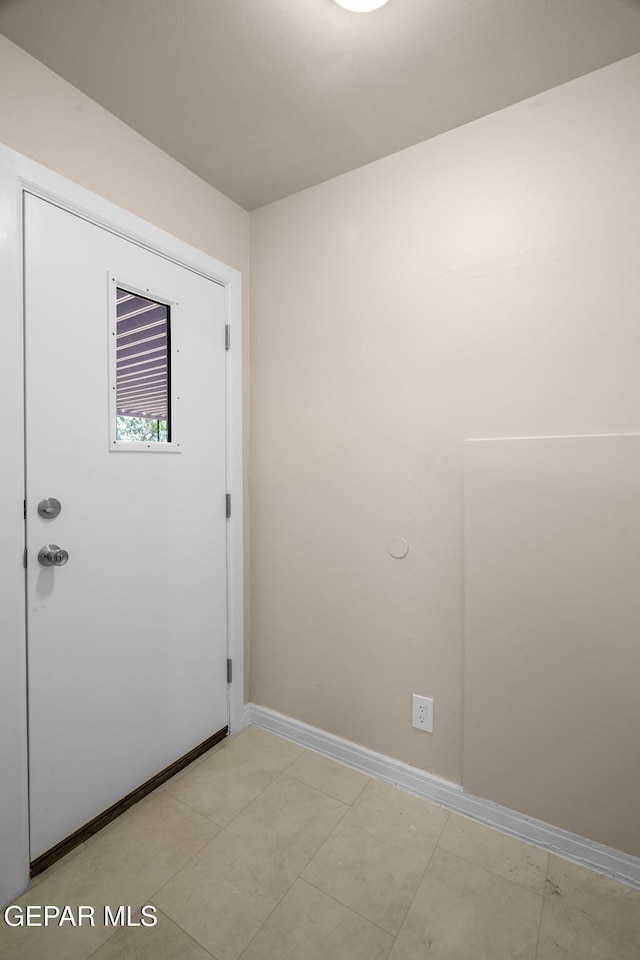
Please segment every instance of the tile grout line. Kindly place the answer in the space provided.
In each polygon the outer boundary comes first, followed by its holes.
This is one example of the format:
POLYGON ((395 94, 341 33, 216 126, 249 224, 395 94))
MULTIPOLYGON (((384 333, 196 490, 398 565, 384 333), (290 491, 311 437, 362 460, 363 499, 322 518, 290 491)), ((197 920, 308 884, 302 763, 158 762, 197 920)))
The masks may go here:
POLYGON ((450 811, 443 823, 442 827, 438 835, 438 838, 428 859, 419 881, 416 886, 414 893, 407 907, 394 939, 394 945, 390 954, 393 950, 398 937, 401 932, 422 883, 430 866, 435 853, 439 848, 439 843, 450 817, 450 811))
MULTIPOLYGON (((157 908, 159 913, 175 926, 183 933, 194 943, 208 955, 213 960, 219 960, 209 949, 205 947, 197 940, 175 920, 159 908, 157 908)), ((91 960, 91 958, 87 958, 87 960, 91 960)))
MULTIPOLYGON (((438 836, 436 843, 436 849, 439 845, 441 840, 444 833, 446 827, 451 817, 451 811, 448 811, 447 815, 443 822, 443 825, 438 836)), ((435 847, 434 850, 435 853, 435 847)), ((443 809, 445 808, 440 808, 443 809)))
POLYGON ((114 937, 117 932, 118 928, 114 927, 112 933, 94 950, 90 953, 85 955, 81 960, 91 960, 98 952, 100 950, 114 937))
MULTIPOLYGON (((360 791, 353 801, 347 801, 337 797, 316 786, 310 784, 306 781, 300 779, 293 774, 287 772, 288 768, 280 775, 286 775, 290 779, 302 784, 335 801, 344 804, 349 808, 353 806, 364 789, 364 785, 360 791)), ((367 778, 367 783, 368 781, 372 778, 367 778)))
POLYGON ((282 774, 282 772, 279 772, 274 775, 273 779, 263 786, 258 793, 249 800, 235 813, 224 827, 221 827, 221 832, 226 831, 235 821, 239 816, 243 813, 268 789, 273 785, 282 774))
POLYGON ((291 764, 284 768, 285 769, 275 773, 270 781, 263 786, 257 794, 249 799, 231 818, 225 825, 220 824, 219 822, 197 810, 185 801, 184 801, 170 793, 169 796, 181 803, 187 808, 220 828, 220 832, 225 831, 237 818, 242 813, 270 787, 276 782, 276 781, 291 764))
MULTIPOLYGON (((286 774, 286 772, 304 753, 308 752, 305 747, 301 747, 299 752, 295 758, 282 769, 275 774, 272 780, 268 783, 237 812, 227 824, 223 827, 218 823, 205 815, 201 814, 189 805, 175 797, 169 794, 173 799, 177 800, 184 806, 220 828, 219 833, 203 844, 193 856, 184 864, 154 892, 150 899, 154 899, 164 888, 170 882, 188 865, 193 862, 200 852, 210 843, 214 842, 217 838, 227 831, 227 829, 237 818, 242 813, 281 777, 286 774)), ((300 875, 325 841, 323 839, 318 848, 304 865, 287 889, 284 892, 249 942, 243 949, 237 960, 241 960, 242 955, 250 945, 285 897, 290 891, 296 880, 301 879, 300 875)), ((349 805, 319 790, 317 792, 339 803, 343 803, 345 808, 338 822, 339 823, 346 814, 349 808, 349 805)), ((169 914, 165 914, 169 920, 190 936, 169 914)), ((218 959, 206 949, 199 941, 195 940, 196 943, 212 956, 213 960, 218 959)), ((290 775, 289 779, 299 783, 305 783, 290 775)), ((311 789, 318 789, 307 784, 303 784, 311 789)))
MULTIPOLYGON (((242 960, 243 955, 259 934, 265 925, 277 909, 298 880, 302 882, 307 882, 302 879, 302 873, 319 851, 333 831, 334 827, 332 830, 319 845, 312 855, 307 860, 301 868, 292 882, 283 893, 251 939, 243 949, 237 960, 242 960)), ((345 809, 338 822, 339 824, 349 810, 349 806, 345 804, 345 809)), ((337 801, 336 798, 331 797, 329 798, 337 801)), ((295 779, 290 776, 289 779, 295 779)))
MULTIPOLYGON (((372 924, 387 934, 395 939, 398 935, 407 915, 432 859, 449 818, 449 813, 446 817, 437 839, 429 856, 426 860, 424 869, 416 886, 416 888, 398 929, 398 933, 394 934, 371 919, 366 917, 353 907, 343 903, 334 896, 308 879, 302 877, 302 873, 320 851, 324 845, 332 836, 348 812, 348 809, 343 816, 320 846, 314 855, 310 859, 300 875, 300 879, 354 914, 367 922, 372 924)), ((397 849, 401 849, 394 844, 391 844, 397 849)))
POLYGON ((342 814, 336 823, 318 847, 317 849, 307 862, 303 870, 307 868, 307 867, 323 847, 334 834, 352 807, 345 803, 345 808, 342 814))
MULTIPOLYGON (((468 859, 460 854, 455 853, 439 845, 447 824, 452 816, 464 817, 464 815, 455 813, 455 811, 449 811, 449 815, 443 827, 439 837, 437 846, 445 853, 449 853, 470 864, 476 866, 482 866, 474 861, 468 859)), ((524 889, 527 889, 534 893, 537 893, 531 887, 512 879, 505 877, 488 867, 484 866, 482 868, 495 875, 512 883, 524 889)), ((543 897, 546 892, 546 883, 550 859, 550 851, 541 851, 546 854, 546 859, 545 874, 543 882, 543 893, 538 895, 543 897)), ((537 847, 525 840, 520 840, 514 836, 513 839, 533 849, 542 849, 537 847)), ((490 826, 488 829, 493 830, 497 833, 501 833, 490 826)))
MULTIPOLYGON (((398 934, 394 934, 374 921, 366 917, 353 907, 343 903, 331 894, 308 879, 301 875, 322 848, 333 836, 347 814, 354 806, 367 785, 366 783, 353 803, 349 805, 342 816, 300 873, 300 879, 345 908, 367 922, 371 923, 379 929, 395 939, 398 934)), ((451 814, 447 810, 447 814, 439 831, 433 831, 438 835, 432 850, 425 862, 425 866, 419 881, 398 929, 399 933, 418 890, 435 852, 451 814)), ((374 778, 369 777, 367 783, 371 782, 374 778)), ((394 844, 391 844, 397 849, 401 849, 394 844)))
POLYGON ((171 798, 179 803, 187 809, 202 817, 209 822, 220 828, 218 833, 202 844, 195 853, 152 893, 152 898, 156 896, 187 866, 192 863, 202 850, 225 832, 237 818, 242 813, 270 787, 271 787, 289 766, 291 766, 300 755, 305 752, 305 748, 301 748, 299 755, 293 760, 281 771, 276 773, 271 781, 267 784, 253 797, 244 805, 237 812, 225 826, 223 826, 205 815, 200 813, 184 801, 170 794, 171 798))
POLYGON ((458 854, 441 847, 437 847, 444 853, 462 862, 485 872, 498 879, 508 883, 541 899, 544 897, 544 892, 538 893, 530 887, 497 873, 493 870, 487 867, 470 860, 458 854))
MULTIPOLYGON (((292 882, 279 899, 253 936, 244 948, 238 958, 240 960, 278 908, 284 899, 291 891, 293 887, 298 880, 304 883, 310 882, 302 879, 302 874, 309 864, 317 854, 327 840, 332 834, 350 809, 351 805, 297 778, 294 775, 286 773, 289 769, 303 754, 307 753, 314 754, 305 748, 302 748, 300 753, 284 768, 272 783, 282 776, 287 776, 289 779, 315 790, 322 795, 344 805, 344 810, 336 824, 318 846, 314 852, 307 860, 301 868, 292 882)), ((357 795, 359 797, 362 791, 371 778, 367 777, 367 781, 357 795)), ((346 909, 350 909, 343 904, 340 905, 346 909)), ((308 884, 317 889, 313 884, 308 884)), ((327 896, 323 891, 318 891, 327 896)))
MULTIPOLYGON (((220 828, 218 832, 212 837, 203 842, 192 855, 171 874, 164 882, 149 895, 149 899, 152 899, 187 866, 192 863, 199 854, 223 832, 223 828, 220 828)), ((181 804, 187 810, 195 814, 210 823, 214 823, 214 825, 220 827, 220 825, 215 823, 175 797, 169 795, 171 799, 181 804)))
MULTIPOLYGON (((347 804, 349 807, 354 805, 372 778, 368 774, 362 773, 365 778, 365 782, 356 795, 350 802, 337 797, 297 777, 293 774, 287 772, 305 753, 312 757, 322 757, 327 760, 336 764, 340 767, 344 768, 353 772, 354 768, 325 756, 303 746, 300 753, 283 769, 282 773, 298 781, 339 802, 347 804)), ((285 740, 289 743, 294 743, 294 741, 285 740)), ((277 733, 273 735, 279 736, 277 733)), ((282 737, 279 739, 287 739, 282 737)), ((362 771, 355 771, 359 773, 362 771)))
POLYGON ((372 925, 377 929, 389 936, 395 941, 397 934, 392 933, 378 923, 365 916, 353 907, 347 905, 325 890, 318 886, 310 880, 299 876, 297 879, 310 886, 316 891, 330 899, 339 906, 365 922, 372 925))
MULTIPOLYGON (((178 876, 179 873, 194 862, 195 858, 201 853, 203 849, 218 838, 224 830, 220 830, 220 832, 201 845, 196 852, 190 857, 156 889, 150 894, 149 899, 152 900, 160 894, 163 889, 178 876)), ((174 923, 173 918, 170 918, 174 923)))
POLYGON ((169 878, 155 891, 154 896, 157 894, 189 864, 192 863, 205 847, 212 843, 219 837, 226 833, 228 829, 241 814, 270 787, 275 783, 277 779, 281 774, 278 773, 270 782, 263 787, 260 791, 238 810, 225 826, 196 810, 184 801, 176 797, 171 798, 183 805, 187 809, 195 813, 210 823, 218 827, 219 829, 218 833, 203 843, 193 855, 169 878))
MULTIPOLYGON (((388 935, 392 937, 395 936, 380 926, 339 901, 335 898, 309 881, 303 878, 302 874, 330 837, 349 811, 351 805, 338 800, 334 797, 321 791, 310 785, 298 780, 290 775, 288 775, 290 780, 295 780, 300 783, 337 802, 343 803, 345 808, 341 816, 335 825, 304 864, 292 882, 276 903, 269 914, 262 923, 254 935, 244 948, 238 958, 238 960, 242 960, 243 955, 281 904, 284 899, 291 891, 296 882, 299 881, 312 887, 320 893, 332 900, 344 909, 349 911, 388 935)), ((287 767, 280 775, 285 775, 287 767)))
POLYGON ((242 960, 242 957, 246 952, 274 913, 278 908, 284 899, 291 890, 297 879, 299 879, 299 874, 293 882, 281 896, 268 915, 264 920, 246 945, 242 950, 237 959, 238 960, 242 960))
MULTIPOLYGON (((274 774, 273 778, 261 788, 259 792, 241 807, 224 826, 218 823, 211 818, 206 818, 221 828, 221 832, 224 832, 237 818, 241 814, 270 787, 275 783, 280 776, 306 751, 306 748, 300 746, 300 751, 293 760, 292 760, 283 768, 274 774)), ((250 728, 244 728, 231 737, 225 745, 228 747, 230 742, 241 736, 244 731, 250 728)))
MULTIPOLYGON (((338 801, 352 806, 358 799, 367 785, 372 780, 371 776, 361 771, 354 771, 354 768, 317 752, 306 747, 302 747, 301 752, 282 772, 284 774, 298 761, 303 754, 307 754, 311 757, 320 757, 340 767, 350 771, 360 773, 366 778, 365 782, 356 795, 351 801, 347 801, 330 794, 318 787, 298 778, 294 774, 288 773, 288 776, 301 782, 338 801)), ((286 742, 293 743, 293 741, 287 741, 286 742)), ((273 735, 279 736, 277 733, 273 735)))
POLYGON ((161 784, 158 789, 167 792, 171 784, 177 783, 211 758, 217 753, 222 751, 227 744, 225 739, 195 760, 178 772, 168 780, 161 784))
POLYGON ((364 784, 359 792, 352 802, 351 806, 355 805, 367 786, 371 783, 373 778, 369 776, 365 775, 366 776, 366 780, 364 784))
MULTIPOLYGON (((226 828, 212 818, 202 813, 183 800, 166 791, 168 796, 174 801, 182 805, 187 810, 195 814, 208 822, 219 828, 219 832, 221 832, 226 828)), ((207 842, 211 842, 216 837, 214 836, 207 842)))

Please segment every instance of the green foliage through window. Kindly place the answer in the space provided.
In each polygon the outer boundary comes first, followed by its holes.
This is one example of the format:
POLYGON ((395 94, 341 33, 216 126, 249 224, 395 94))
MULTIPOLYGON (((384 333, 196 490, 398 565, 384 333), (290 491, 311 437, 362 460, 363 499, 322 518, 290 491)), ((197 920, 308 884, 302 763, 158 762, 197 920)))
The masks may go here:
POLYGON ((168 442, 167 421, 123 416, 116 416, 116 438, 120 441, 155 442, 168 442))

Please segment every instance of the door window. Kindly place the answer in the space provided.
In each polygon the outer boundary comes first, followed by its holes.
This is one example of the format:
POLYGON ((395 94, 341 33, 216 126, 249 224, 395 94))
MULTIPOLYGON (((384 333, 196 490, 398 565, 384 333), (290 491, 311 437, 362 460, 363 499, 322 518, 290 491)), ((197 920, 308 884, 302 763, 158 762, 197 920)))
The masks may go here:
POLYGON ((175 338, 172 321, 172 305, 118 283, 114 279, 115 301, 111 310, 111 336, 112 346, 111 369, 111 450, 175 450, 179 445, 176 439, 174 411, 178 398, 175 394, 176 372, 173 360, 175 352, 172 342, 175 338))

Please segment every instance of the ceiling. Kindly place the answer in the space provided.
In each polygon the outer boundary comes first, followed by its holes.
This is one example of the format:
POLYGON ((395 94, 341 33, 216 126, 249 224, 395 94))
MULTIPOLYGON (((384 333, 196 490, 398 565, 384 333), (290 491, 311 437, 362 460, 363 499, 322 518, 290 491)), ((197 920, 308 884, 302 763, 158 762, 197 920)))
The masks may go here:
POLYGON ((0 0, 0 32, 247 210, 251 210, 453 128, 640 51, 640 0, 393 0, 370 14, 350 13, 329 0, 0 0))

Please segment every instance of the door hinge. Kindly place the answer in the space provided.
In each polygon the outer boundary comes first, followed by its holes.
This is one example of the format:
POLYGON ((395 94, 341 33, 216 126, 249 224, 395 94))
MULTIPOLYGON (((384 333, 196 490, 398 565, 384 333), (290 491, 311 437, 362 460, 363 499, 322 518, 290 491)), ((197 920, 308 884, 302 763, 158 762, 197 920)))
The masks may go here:
POLYGON ((228 323, 225 327, 225 349, 228 350, 230 349, 231 339, 231 331, 230 326, 228 323))
POLYGON ((23 566, 26 570, 27 566, 27 558, 28 556, 27 549, 25 546, 23 554, 23 566))
POLYGON ((26 498, 23 502, 23 519, 26 520, 26 498))
POLYGON ((232 659, 227 659, 227 683, 231 685, 232 679, 232 659))
POLYGON ((226 496, 226 516, 228 520, 231 516, 231 494, 227 493, 226 496))

